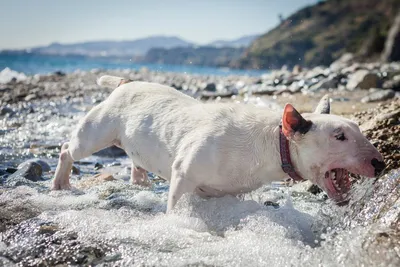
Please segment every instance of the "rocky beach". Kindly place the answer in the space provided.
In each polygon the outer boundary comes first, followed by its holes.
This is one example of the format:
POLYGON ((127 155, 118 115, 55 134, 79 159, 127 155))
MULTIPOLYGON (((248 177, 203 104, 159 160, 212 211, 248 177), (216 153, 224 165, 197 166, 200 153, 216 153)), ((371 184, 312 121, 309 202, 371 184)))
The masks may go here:
POLYGON ((223 265, 276 266, 290 265, 315 266, 399 266, 400 259, 400 63, 357 63, 351 54, 346 54, 328 67, 303 68, 299 66, 266 72, 260 76, 209 76, 179 73, 158 72, 142 69, 76 71, 71 73, 56 72, 51 74, 27 76, 6 69, 1 72, 0 103, 0 266, 87 266, 91 265, 106 266, 219 266, 223 265), (72 179, 74 189, 70 192, 54 192, 49 190, 50 181, 54 173, 61 144, 66 141, 79 119, 95 105, 105 99, 112 90, 96 86, 96 79, 104 74, 115 75, 134 80, 155 82, 168 85, 202 101, 232 102, 281 110, 285 103, 292 103, 300 112, 311 112, 322 95, 329 94, 331 98, 331 113, 354 119, 368 138, 384 156, 387 167, 382 175, 376 179, 353 177, 354 187, 352 198, 347 206, 337 207, 318 190, 310 190, 310 184, 306 182, 289 187, 282 183, 268 185, 239 199, 231 197, 207 200, 189 196, 178 203, 178 211, 173 215, 164 215, 168 184, 150 173, 151 187, 145 188, 129 184, 130 163, 124 152, 116 148, 105 149, 88 158, 74 164, 72 179))

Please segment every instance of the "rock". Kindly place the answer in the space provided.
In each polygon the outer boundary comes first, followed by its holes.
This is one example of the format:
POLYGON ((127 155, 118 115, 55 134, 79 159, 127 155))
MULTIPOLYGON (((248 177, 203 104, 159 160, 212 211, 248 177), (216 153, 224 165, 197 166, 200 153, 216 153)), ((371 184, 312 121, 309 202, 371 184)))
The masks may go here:
POLYGON ((327 78, 322 80, 316 84, 312 85, 309 89, 311 91, 317 91, 321 89, 326 89, 337 88, 340 78, 338 75, 334 74, 332 75, 331 75, 327 78))
POLYGON ((56 76, 60 76, 63 77, 67 75, 63 72, 61 71, 60 71, 55 71, 53 74, 56 76))
POLYGON ((307 192, 309 192, 315 195, 319 194, 319 193, 323 192, 317 185, 313 184, 307 189, 307 192))
POLYGON ((7 114, 12 114, 13 112, 13 110, 11 108, 7 107, 1 107, 0 110, 0 116, 3 116, 7 114))
POLYGON ((206 91, 214 92, 216 91, 216 87, 215 83, 207 83, 205 87, 202 89, 206 91))
POLYGON ((103 166, 101 163, 96 162, 94 168, 96 170, 98 170, 104 167, 103 166))
POLYGON ((293 75, 297 75, 301 73, 302 72, 302 68, 301 66, 297 64, 297 65, 294 66, 292 72, 293 75))
POLYGON ((115 146, 111 146, 111 147, 106 148, 99 151, 93 154, 100 157, 121 157, 126 156, 126 152, 122 149, 115 146))
POLYGON ((395 79, 398 76, 395 76, 394 79, 388 81, 385 81, 382 86, 382 88, 387 89, 392 89, 396 91, 400 91, 400 79, 395 79))
POLYGON ((264 202, 264 205, 267 206, 271 206, 277 209, 278 208, 280 207, 278 203, 272 201, 268 201, 268 200, 264 202))
POLYGON ((36 99, 38 97, 34 94, 30 94, 28 95, 23 99, 28 102, 29 101, 36 99))
POLYGON ((72 168, 72 174, 79 175, 80 173, 80 169, 75 165, 73 165, 72 168))
POLYGON ((89 188, 93 186, 103 184, 103 183, 116 180, 111 174, 107 173, 100 173, 102 174, 97 174, 94 176, 81 180, 77 187, 81 189, 89 188))
POLYGON ((395 92, 393 90, 389 89, 385 90, 379 90, 368 95, 362 98, 361 101, 363 103, 376 102, 380 101, 384 101, 392 98, 395 96, 395 92))
POLYGON ((217 97, 226 98, 230 97, 234 95, 234 92, 218 92, 202 91, 201 94, 201 99, 215 98, 217 97))
POLYGON ((366 89, 375 88, 379 87, 379 79, 378 75, 367 70, 359 70, 350 76, 346 88, 350 90, 353 90, 357 88, 362 89, 366 89))
POLYGON ((8 177, 7 181, 8 180, 16 178, 21 177, 34 182, 42 180, 42 168, 40 164, 36 162, 32 161, 24 163, 23 162, 23 166, 14 173, 8 177))
POLYGON ((40 165, 42 169, 43 172, 49 172, 51 169, 50 165, 45 161, 43 160, 34 158, 26 161, 20 164, 17 168, 20 169, 24 167, 25 165, 31 163, 29 162, 34 162, 40 165))
POLYGON ((337 71, 345 67, 350 65, 353 61, 354 59, 354 55, 350 53, 345 53, 338 59, 331 64, 329 68, 334 71, 337 71))

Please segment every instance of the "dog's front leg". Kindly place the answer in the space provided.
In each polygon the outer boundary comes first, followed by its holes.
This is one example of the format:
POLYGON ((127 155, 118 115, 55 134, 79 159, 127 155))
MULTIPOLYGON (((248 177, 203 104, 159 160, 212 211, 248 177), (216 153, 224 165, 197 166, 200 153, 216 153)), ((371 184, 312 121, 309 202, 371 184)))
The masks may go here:
POLYGON ((172 172, 169 191, 167 207, 167 213, 170 213, 171 211, 174 207, 183 194, 188 193, 193 193, 196 188, 196 184, 185 177, 184 177, 183 173, 179 170, 174 170, 173 168, 172 172))

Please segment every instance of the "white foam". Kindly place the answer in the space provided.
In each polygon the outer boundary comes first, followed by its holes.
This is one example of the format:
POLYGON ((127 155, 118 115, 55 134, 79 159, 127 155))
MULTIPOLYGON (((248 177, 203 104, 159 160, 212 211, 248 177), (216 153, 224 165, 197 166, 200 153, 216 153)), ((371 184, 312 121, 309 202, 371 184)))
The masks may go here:
POLYGON ((20 73, 10 69, 10 68, 7 67, 1 71, 0 74, 0 83, 7 83, 11 81, 14 77, 17 81, 22 81, 27 79, 27 77, 24 73, 20 73))

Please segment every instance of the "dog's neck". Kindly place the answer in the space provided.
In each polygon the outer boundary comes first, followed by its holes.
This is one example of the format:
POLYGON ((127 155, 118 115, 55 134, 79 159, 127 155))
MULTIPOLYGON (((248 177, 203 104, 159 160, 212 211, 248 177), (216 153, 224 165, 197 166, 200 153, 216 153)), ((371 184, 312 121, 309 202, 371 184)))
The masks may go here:
MULTIPOLYGON (((258 143, 263 143, 263 150, 259 152, 259 156, 264 155, 263 157, 262 164, 260 164, 260 171, 262 177, 263 183, 268 183, 274 181, 281 181, 290 178, 287 173, 282 170, 282 166, 280 150, 280 129, 278 124, 274 126, 264 128, 262 138, 260 135, 261 142, 259 139, 258 143)), ((305 171, 301 167, 301 161, 299 158, 298 148, 295 142, 289 139, 289 147, 292 164, 296 172, 302 177, 306 180, 305 171)))

